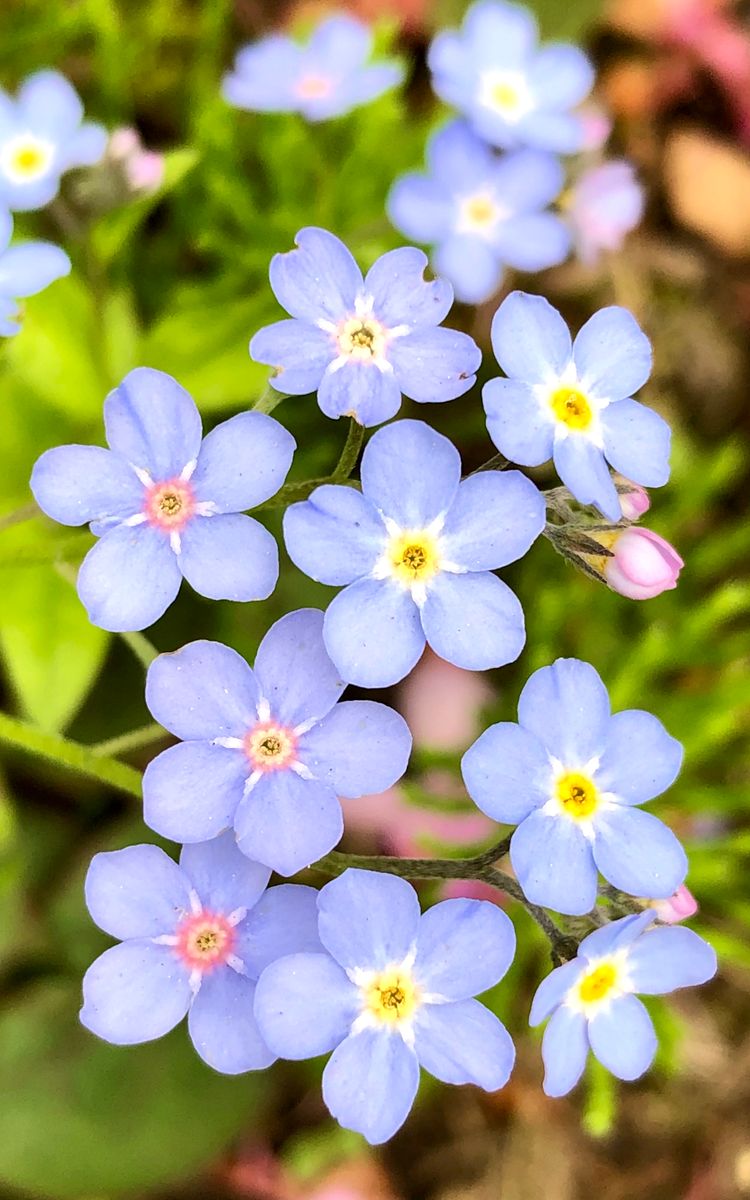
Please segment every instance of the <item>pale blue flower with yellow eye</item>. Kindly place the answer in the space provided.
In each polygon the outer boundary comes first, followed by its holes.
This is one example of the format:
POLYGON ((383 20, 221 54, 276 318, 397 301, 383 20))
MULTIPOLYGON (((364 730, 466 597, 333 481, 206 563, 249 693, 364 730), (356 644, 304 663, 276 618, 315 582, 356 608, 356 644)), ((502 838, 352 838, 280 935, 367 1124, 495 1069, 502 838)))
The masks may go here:
POLYGON ((50 284, 70 272, 71 264, 67 254, 61 248, 46 242, 33 242, 10 245, 13 228, 13 220, 9 213, 0 212, 0 336, 14 336, 20 330, 21 312, 17 301, 42 291, 50 284))

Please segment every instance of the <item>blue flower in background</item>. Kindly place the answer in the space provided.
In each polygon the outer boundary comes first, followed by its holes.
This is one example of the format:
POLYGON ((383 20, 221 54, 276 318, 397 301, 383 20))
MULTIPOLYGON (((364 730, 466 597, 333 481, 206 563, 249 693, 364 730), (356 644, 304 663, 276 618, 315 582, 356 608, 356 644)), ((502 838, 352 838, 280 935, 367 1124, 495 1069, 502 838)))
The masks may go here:
POLYGON ((360 1132, 372 1144, 384 1143, 403 1124, 415 1099, 421 1066, 441 1081, 454 1084, 472 1083, 490 1092, 505 1086, 514 1062, 514 1045, 500 1020, 473 997, 497 983, 509 969, 516 947, 512 923, 500 909, 486 901, 459 899, 440 902, 422 916, 414 888, 403 878, 350 868, 319 892, 319 936, 326 953, 303 952, 280 958, 265 970, 256 988, 255 1015, 264 1038, 278 1056, 298 1060, 334 1051, 323 1073, 323 1100, 343 1127, 360 1132))
POLYGON ((284 34, 272 34, 238 52, 233 71, 224 78, 222 90, 225 98, 233 106, 252 111, 271 112, 298 112, 309 121, 321 121, 340 116, 375 99, 401 82, 404 69, 394 61, 368 65, 373 41, 370 29, 352 16, 332 16, 318 26, 305 47, 284 34))
POLYGON ((261 642, 253 670, 235 651, 217 642, 199 641, 156 659, 148 671, 146 701, 155 719, 183 741, 160 754, 148 765, 143 782, 145 822, 159 833, 178 842, 207 840, 233 825, 239 847, 249 857, 288 877, 333 849, 344 829, 339 796, 354 798, 386 790, 405 772, 412 740, 404 719, 390 708, 372 701, 337 702, 346 686, 327 655, 322 638, 323 613, 309 608, 290 613, 272 626, 261 642))
POLYGON ((636 994, 659 995, 706 982, 716 973, 716 954, 711 947, 690 929, 653 927, 654 912, 646 912, 616 920, 590 934, 580 945, 576 958, 551 972, 538 987, 531 1009, 530 1025, 536 1025, 550 1017, 543 1039, 542 1052, 545 1068, 544 1092, 556 1098, 569 1092, 580 1079, 590 1049, 602 1065, 621 1080, 635 1080, 649 1068, 658 1044, 651 1018, 636 994))
POLYGON ((515 660, 525 641, 523 613, 515 594, 492 571, 522 557, 545 526, 545 503, 534 484, 518 472, 480 472, 462 481, 460 456, 451 442, 422 422, 404 419, 381 430, 368 442, 361 463, 362 494, 346 486, 322 485, 305 501, 289 506, 284 517, 284 537, 290 557, 309 577, 333 586, 349 585, 328 605, 323 634, 329 655, 345 680, 366 687, 388 686, 405 677, 418 660, 427 641, 437 654, 458 666, 479 671, 515 660))
POLYGON ((397 249, 380 257, 364 277, 346 246, 330 232, 312 227, 301 230, 296 237, 298 249, 273 256, 270 267, 270 282, 277 299, 292 317, 260 330, 250 342, 250 356, 275 368, 279 389, 289 394, 304 394, 317 390, 320 409, 331 418, 349 415, 368 428, 391 419, 400 409, 402 393, 419 402, 444 402, 464 394, 473 385, 482 354, 472 339, 464 333, 439 327, 451 308, 454 290, 446 280, 424 281, 423 274, 428 260, 422 251, 412 248, 397 249))
POLYGON ((409 239, 434 245, 433 260, 435 270, 453 284, 457 300, 481 304, 498 290, 505 265, 524 271, 538 271, 564 261, 570 247, 570 235, 562 219, 544 209, 558 197, 565 181, 561 165, 554 156, 534 150, 522 150, 500 157, 492 152, 464 122, 453 122, 433 136, 427 146, 428 174, 411 173, 396 181, 388 200, 388 213, 393 224, 409 239))
POLYGON ((493 0, 480 0, 468 9, 461 31, 445 31, 438 34, 430 47, 428 58, 436 94, 464 114, 480 137, 503 149, 525 146, 567 154, 581 150, 586 133, 582 119, 571 110, 588 96, 594 81, 594 69, 585 54, 573 45, 557 44, 538 49, 538 28, 533 14, 526 8, 493 0))
POLYGON ((613 252, 620 249, 627 234, 638 225, 643 215, 644 203, 644 189, 638 181, 634 167, 627 161, 604 162, 587 170, 576 180, 565 202, 565 217, 571 229, 578 259, 588 265, 595 264, 603 252, 613 252))
POLYGON ((57 246, 44 242, 26 243, 10 246, 13 228, 13 220, 9 213, 0 211, 0 336, 13 336, 19 332, 21 316, 17 300, 33 295, 43 290, 54 281, 68 274, 71 268, 70 260, 65 252, 57 246))
POLYGON ((58 193, 61 175, 71 168, 90 165, 99 161, 106 147, 107 133, 102 126, 82 121, 83 109, 76 91, 64 76, 53 70, 43 70, 29 77, 22 85, 15 100, 0 89, 0 204, 12 210, 24 211, 42 208, 58 193))
POLYGON ((93 624, 112 631, 140 630, 156 621, 176 598, 183 576, 199 594, 212 598, 245 601, 264 599, 273 591, 278 577, 278 552, 274 538, 259 522, 241 512, 268 500, 281 486, 291 465, 295 440, 277 421, 262 413, 246 412, 220 424, 202 440, 201 418, 193 399, 175 380, 160 371, 138 367, 106 399, 104 407, 105 430, 110 449, 77 445, 58 447, 44 452, 34 467, 30 486, 41 509, 56 521, 68 525, 88 524, 100 540, 86 555, 78 575, 78 593, 93 624))
POLYGON ((502 722, 487 729, 464 755, 461 768, 468 792, 480 809, 498 822, 518 825, 510 842, 510 858, 527 899, 565 914, 580 915, 593 909, 597 894, 597 870, 614 886, 632 895, 658 899, 671 896, 686 876, 687 862, 683 848, 671 830, 654 816, 636 807, 663 793, 675 781, 682 762, 682 748, 655 716, 637 709, 611 714, 607 690, 593 666, 575 659, 562 659, 535 672, 524 686, 518 705, 519 723, 502 722))
POLYGON ((631 397, 649 378, 652 360, 650 342, 628 310, 614 306, 602 309, 588 320, 572 343, 568 328, 559 313, 544 298, 515 291, 502 302, 492 323, 492 342, 497 361, 508 377, 490 380, 482 390, 488 430, 497 448, 514 462, 533 467, 552 459, 562 480, 579 503, 595 505, 612 522, 621 518, 621 504, 607 462, 631 481, 650 488, 664 485, 669 477, 670 428, 660 416, 631 397))
POLYGON ((80 1017, 85 1026, 103 1039, 119 1045, 151 1041, 169 1032, 187 1013, 190 1038, 200 1056, 215 1069, 228 1075, 266 1067, 276 1058, 261 1037, 253 1015, 255 982, 265 967, 279 955, 318 949, 316 891, 305 886, 283 885, 266 891, 270 870, 249 860, 238 849, 230 833, 211 842, 183 847, 179 866, 158 847, 143 844, 94 856, 85 883, 86 902, 95 923, 122 943, 104 952, 87 971, 83 982, 84 1002, 80 1017))

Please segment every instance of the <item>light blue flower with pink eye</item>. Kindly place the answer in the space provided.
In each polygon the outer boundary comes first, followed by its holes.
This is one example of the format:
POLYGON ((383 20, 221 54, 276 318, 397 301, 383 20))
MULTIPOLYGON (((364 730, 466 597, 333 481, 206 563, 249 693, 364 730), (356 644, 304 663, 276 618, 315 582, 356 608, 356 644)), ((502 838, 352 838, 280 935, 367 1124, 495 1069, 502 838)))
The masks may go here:
POLYGON ((230 833, 211 842, 183 847, 178 865, 155 845, 141 845, 94 855, 85 884, 86 902, 94 922, 121 943, 105 951, 86 972, 83 983, 84 1003, 79 1017, 86 1028, 105 1040, 120 1046, 150 1041, 165 1035, 187 1015, 189 1035, 198 1054, 219 1073, 236 1074, 269 1066, 275 1057, 262 1038, 252 1012, 256 981, 265 967, 279 955, 320 950, 315 889, 285 884, 266 891, 270 870, 249 860, 239 851, 230 833))
POLYGON ((224 78, 222 90, 225 99, 236 108, 260 112, 299 112, 307 121, 316 122, 338 117, 377 98, 400 83, 403 77, 403 69, 398 63, 389 61, 370 63, 373 46, 372 33, 368 26, 349 15, 334 15, 321 23, 313 32, 307 44, 303 45, 286 35, 275 33, 247 46, 238 53, 233 71, 224 78))
POLYGON ((104 401, 104 421, 109 449, 74 444, 48 450, 36 461, 30 485, 41 510, 63 525, 89 525, 99 540, 83 560, 77 580, 78 593, 93 624, 112 631, 141 630, 156 621, 175 599, 183 578, 200 594, 210 598, 244 601, 264 599, 272 593, 278 577, 278 550, 273 536, 244 510, 262 503, 278 491, 288 473, 296 443, 290 434, 273 418, 258 412, 245 412, 220 424, 203 439, 200 414, 190 395, 169 375, 149 368, 136 368, 104 401))
POLYGON ((570 248, 570 235, 563 220, 546 208, 556 199, 564 186, 564 174, 559 160, 546 152, 526 149, 498 157, 463 121, 455 121, 436 133, 427 144, 427 174, 411 173, 396 180, 387 202, 390 221, 408 238, 435 246, 432 259, 436 272, 453 283, 457 300, 481 304, 496 292, 502 280, 504 265, 524 271, 539 271, 564 261, 570 248))
POLYGON ((545 525, 545 503, 536 486, 519 472, 481 471, 461 481, 461 456, 451 442, 421 421, 400 420, 377 432, 368 443, 361 462, 362 493, 346 486, 322 485, 305 501, 289 506, 284 517, 284 538, 291 560, 313 579, 334 586, 346 585, 327 608, 323 630, 326 647, 343 679, 363 687, 387 687, 408 675, 428 643, 439 656, 460 667, 480 671, 515 661, 525 642, 523 611, 514 593, 493 571, 524 556, 545 525))
POLYGON ((269 269, 273 293, 292 318, 261 329, 250 342, 251 357, 276 369, 271 383, 287 394, 305 394, 317 390, 319 407, 328 417, 352 416, 366 428, 383 423, 398 413, 403 394, 418 402, 446 402, 466 393, 474 383, 482 355, 472 338, 461 332, 440 326, 453 304, 453 288, 442 278, 427 282, 423 277, 428 258, 420 249, 401 248, 382 255, 364 277, 350 252, 337 237, 323 229, 309 227, 296 234, 297 249, 274 256, 269 269))
POLYGON ((650 377, 652 361, 651 344, 629 311, 617 305, 601 309, 584 324, 573 342, 562 316, 543 297, 515 291, 499 307, 492 323, 492 343, 497 360, 507 377, 489 380, 482 391, 488 430, 497 448, 512 461, 525 466, 539 466, 552 458, 562 481, 580 504, 596 506, 606 518, 617 523, 621 516, 620 500, 607 464, 630 480, 645 487, 661 487, 669 479, 670 427, 659 415, 631 397, 650 377))
POLYGON ((641 221, 645 200, 643 187, 638 181, 634 167, 628 161, 610 161, 588 168, 574 183, 564 204, 564 214, 572 233, 577 256, 586 265, 594 265, 603 253, 615 252, 621 248, 625 238, 641 221))
POLYGON ((491 1092, 505 1086, 514 1062, 514 1046, 503 1024, 474 997, 497 983, 508 971, 516 947, 512 923, 498 907, 484 900, 448 899, 421 915, 417 894, 406 879, 350 868, 318 893, 319 935, 324 951, 298 953, 278 959, 263 972, 255 993, 255 1017, 265 1040, 278 1056, 299 1061, 333 1051, 323 1073, 323 1099, 339 1124, 362 1134, 372 1145, 387 1141, 403 1124, 415 1100, 421 1067, 446 1084, 473 1084, 491 1092))
POLYGON ((594 70, 588 58, 577 46, 553 43, 539 49, 537 20, 528 8, 496 0, 479 0, 468 8, 461 31, 440 31, 430 46, 428 61, 436 94, 466 117, 478 135, 494 146, 506 149, 524 146, 566 154, 579 152, 586 138, 583 118, 572 110, 588 96, 594 81, 594 70))
POLYGON ((10 245, 13 229, 13 220, 10 214, 0 211, 0 336, 7 337, 13 336, 20 331, 21 312, 17 300, 39 293, 56 280, 68 274, 71 269, 70 258, 61 248, 46 242, 33 242, 10 245))
POLYGON ((541 983, 533 1000, 530 1017, 532 1027, 549 1018, 541 1047, 545 1068, 544 1091, 553 1098, 567 1094, 581 1078, 590 1049, 605 1068, 618 1078, 627 1081, 639 1078, 651 1065, 658 1043, 650 1016, 637 995, 663 995, 685 987, 703 984, 715 975, 717 964, 715 950, 694 932, 686 928, 654 926, 654 912, 647 911, 642 914, 627 916, 596 930, 581 942, 576 958, 552 971, 541 983))
POLYGON ((606 688, 592 665, 575 659, 560 659, 534 673, 524 687, 518 703, 518 723, 504 722, 489 727, 463 756, 462 773, 469 794, 482 811, 500 823, 517 825, 510 844, 511 863, 528 900, 571 916, 589 912, 596 904, 598 872, 614 887, 632 895, 657 899, 671 897, 688 873, 685 852, 670 828, 639 806, 665 792, 677 778, 682 760, 682 747, 655 717, 646 711, 630 710, 612 714, 606 688))
POLYGON ((16 211, 34 210, 45 206, 57 195, 62 174, 72 168, 96 164, 103 155, 107 140, 106 130, 100 125, 83 121, 83 107, 75 90, 65 77, 53 70, 41 70, 25 80, 14 100, 0 89, 0 205, 16 211))
POLYGON ((183 843, 201 842, 233 827, 239 847, 248 857, 288 877, 321 858, 338 843, 344 828, 339 796, 352 799, 385 791, 405 772, 412 739, 402 717, 384 704, 362 700, 337 703, 346 686, 325 650, 322 636, 323 614, 308 608, 285 615, 270 628, 260 644, 253 670, 237 652, 217 642, 199 641, 158 657, 148 670, 145 701, 155 719, 182 741, 157 756, 146 768, 143 785, 145 823, 164 836, 183 843))

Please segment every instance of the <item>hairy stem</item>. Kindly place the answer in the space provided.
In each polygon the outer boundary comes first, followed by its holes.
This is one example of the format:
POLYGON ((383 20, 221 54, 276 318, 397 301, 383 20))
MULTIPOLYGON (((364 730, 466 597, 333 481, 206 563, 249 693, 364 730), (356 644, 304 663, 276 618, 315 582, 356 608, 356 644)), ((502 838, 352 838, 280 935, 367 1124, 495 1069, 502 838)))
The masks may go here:
POLYGON ((348 480, 357 462, 364 437, 364 428, 352 418, 346 440, 337 465, 330 475, 296 483, 286 484, 269 500, 257 506, 253 511, 257 512, 273 508, 285 507, 289 504, 307 499, 315 489, 324 484, 350 484, 350 486, 360 486, 348 480))
POLYGON ((50 733, 0 712, 0 742, 45 759, 70 770, 84 775, 140 799, 141 795, 141 774, 133 768, 116 760, 96 753, 94 749, 77 743, 59 735, 50 733))
POLYGON ((332 481, 340 482, 349 478, 357 462, 364 438, 364 427, 351 417, 346 441, 338 463, 332 475, 332 481))
POLYGON ((264 391, 252 407, 252 411, 262 412, 269 415, 286 397, 286 393, 277 389, 269 382, 264 391))

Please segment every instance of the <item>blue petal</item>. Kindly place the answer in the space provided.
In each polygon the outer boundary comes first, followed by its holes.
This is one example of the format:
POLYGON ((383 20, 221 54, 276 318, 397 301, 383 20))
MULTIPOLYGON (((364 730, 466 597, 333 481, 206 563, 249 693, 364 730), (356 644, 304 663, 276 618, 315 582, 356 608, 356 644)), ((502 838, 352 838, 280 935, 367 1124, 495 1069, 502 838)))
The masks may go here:
POLYGON ((259 330, 250 341, 250 355, 255 361, 272 366, 276 371, 270 382, 288 395, 307 394, 317 389, 327 366, 336 357, 336 346, 330 334, 305 321, 291 319, 279 321, 259 330))
POLYGON ((53 167, 45 174, 32 181, 16 183, 0 176, 0 202, 16 211, 31 211, 44 207, 57 195, 60 184, 60 173, 53 167))
POLYGON ((540 110, 533 110, 519 120, 513 128, 513 133, 518 141, 531 147, 564 155, 579 153, 585 143, 585 128, 583 120, 578 114, 540 110))
POLYGON ((229 104, 252 111, 294 111, 298 106, 298 101, 294 93, 294 86, 299 77, 303 50, 287 36, 271 35, 243 48, 237 55, 234 71, 225 76, 222 82, 222 94, 229 104))
POLYGON ((599 1010, 589 1023, 588 1035, 591 1048, 599 1062, 620 1080, 633 1080, 641 1076, 652 1063, 657 1047, 657 1039, 651 1019, 641 1001, 636 996, 627 995, 616 998, 608 1007, 599 1010))
POLYGON ((190 1009, 188 1021, 189 1034, 199 1056, 214 1069, 222 1073, 232 1075, 268 1067, 276 1059, 261 1036, 253 1011, 255 984, 226 966, 204 975, 200 989, 190 1009))
POLYGON ((585 53, 576 46, 565 44, 548 45, 537 52, 529 66, 528 83, 539 106, 544 109, 569 109, 579 104, 590 93, 595 77, 594 68, 585 53))
MULTIPOLYGON (((12 214, 6 210, 0 209, 0 253, 4 253, 7 249, 10 243, 12 237, 14 224, 12 214)), ((2 118, 0 112, 0 122, 2 118)))
POLYGON ((426 155, 430 171, 444 190, 450 194, 462 194, 486 185, 499 167, 496 157, 483 141, 475 135, 465 121, 455 119, 431 136, 427 144, 426 155))
POLYGON ((58 164, 61 170, 66 170, 77 167, 94 165, 100 161, 105 152, 109 137, 108 132, 102 125, 86 122, 58 149, 58 164))
POLYGON ((242 737, 256 721, 260 689, 253 672, 237 652, 221 643, 202 640, 190 643, 174 653, 159 655, 148 669, 146 684, 146 703, 153 717, 168 730, 183 740, 213 739, 219 737, 242 737))
POLYGON ((80 568, 77 582, 78 594, 87 611, 90 623, 113 632, 141 630, 153 624, 166 610, 176 597, 182 578, 169 542, 161 532, 144 525, 133 527, 121 525, 106 533, 87 554, 80 568))
POLYGON ((333 957, 345 970, 357 969, 380 970, 403 961, 413 951, 420 927, 420 905, 415 889, 405 879, 392 875, 349 867, 343 874, 324 886, 318 898, 320 940, 333 957))
POLYGON ((534 903, 567 915, 582 915, 591 911, 595 904, 597 893, 597 873, 590 845, 574 820, 564 816, 549 815, 535 810, 518 826, 511 840, 510 853, 512 865, 527 899, 534 903))
POLYGON ((411 173, 398 178, 390 191, 386 204, 386 210, 390 221, 405 237, 428 244, 440 241, 449 231, 453 208, 452 201, 436 182, 422 175, 411 173))
POLYGON ((17 97, 20 121, 36 133, 46 134, 54 141, 67 139, 74 133, 83 116, 83 107, 76 91, 66 78, 57 71, 47 69, 36 72, 26 79, 19 90, 17 97))
POLYGON ((462 774, 470 796, 482 811, 499 822, 513 824, 521 822, 534 810, 548 801, 552 793, 552 771, 549 755, 538 738, 519 725, 505 722, 490 726, 464 754, 461 765, 462 774))
POLYGON ((41 509, 54 520, 66 525, 79 525, 108 518, 124 519, 138 512, 142 508, 144 490, 131 468, 120 458, 108 450, 97 446, 70 445, 53 448, 47 451, 36 461, 29 485, 41 509))
POLYGON ((582 389, 591 391, 601 398, 616 401, 628 398, 648 380, 652 365, 651 344, 630 312, 618 306, 611 306, 598 311, 586 322, 575 339, 573 353, 582 389))
POLYGON ((621 514, 620 501, 602 451, 583 434, 573 433, 563 437, 556 436, 553 449, 554 464, 562 481, 581 504, 596 506, 610 521, 619 521, 621 514))
POLYGON ((207 842, 183 846, 180 857, 180 867, 190 880, 204 907, 214 912, 228 915, 241 908, 251 909, 264 894, 270 875, 269 869, 251 861, 239 850, 231 829, 207 842))
POLYGON ((432 87, 436 94, 442 99, 460 109, 467 109, 473 102, 476 90, 476 69, 472 59, 460 36, 449 30, 443 30, 435 36, 429 47, 427 59, 429 68, 432 74, 432 87))
POLYGON ((317 889, 293 884, 282 884, 267 890, 237 928, 236 953, 242 962, 247 976, 256 980, 267 966, 286 955, 301 953, 322 953, 322 947, 318 935, 317 889))
POLYGON ((348 682, 369 688, 390 686, 406 676, 421 656, 425 641, 418 609, 408 590, 392 583, 366 578, 352 584, 335 597, 325 614, 324 635, 326 647, 339 672, 348 682))
POLYGON ((528 9, 516 4, 499 3, 495 0, 480 0, 469 7, 464 20, 463 30, 467 44, 474 53, 481 55, 492 65, 502 67, 521 64, 535 47, 538 36, 538 27, 533 13, 528 9))
POLYGON ((316 779, 304 779, 290 768, 271 773, 260 779, 239 805, 234 820, 237 842, 242 852, 255 861, 264 863, 282 876, 289 877, 320 859, 334 848, 343 834, 343 818, 340 805, 332 788, 316 779))
POLYGON ((278 549, 274 538, 257 520, 244 514, 228 513, 209 517, 197 517, 190 521, 181 534, 181 551, 177 560, 182 575, 199 594, 215 600, 253 601, 266 599, 274 590, 279 574, 278 549))
POLYGON ((669 462, 671 435, 670 427, 658 414, 632 399, 624 399, 606 407, 601 415, 605 455, 613 467, 634 482, 650 487, 662 486, 669 479, 669 462))
POLYGON ((381 370, 373 363, 351 361, 334 370, 329 370, 324 374, 318 389, 318 403, 323 413, 333 419, 349 415, 366 428, 381 424, 395 415, 401 407, 401 390, 393 373, 388 370, 381 370))
POLYGON ((312 718, 320 719, 332 708, 345 688, 345 684, 330 659, 323 641, 323 615, 318 609, 302 609, 285 615, 269 629, 261 642, 255 661, 255 671, 265 698, 269 701, 274 717, 290 725, 295 726, 312 718))
POLYGON ((416 1055, 399 1036, 384 1031, 368 1029, 347 1038, 335 1050, 323 1073, 323 1098, 330 1112, 343 1127, 361 1133, 370 1144, 378 1145, 390 1139, 406 1119, 415 1099, 419 1082, 419 1067, 416 1055))
POLYGON ((371 701, 359 700, 338 703, 321 722, 304 734, 298 743, 298 758, 319 779, 329 784, 338 796, 352 798, 381 793, 394 784, 405 772, 413 742, 407 724, 399 714, 385 705, 371 701))
POLYGON ((457 898, 443 901, 435 905, 422 916, 417 935, 417 953, 414 965, 414 974, 422 990, 453 1001, 466 1000, 491 988, 505 975, 513 960, 516 944, 514 925, 502 910, 488 901, 457 898))
POLYGON ((614 793, 621 802, 636 804, 647 802, 667 790, 677 777, 683 760, 683 746, 669 735, 660 721, 650 713, 638 710, 627 710, 613 715, 607 733, 606 745, 596 774, 597 786, 605 791, 614 793))
POLYGON ((185 466, 197 458, 201 442, 201 419, 194 402, 188 393, 169 375, 151 368, 141 367, 130 372, 116 389, 109 394, 104 404, 104 416, 107 441, 112 449, 134 465, 149 472, 154 480, 167 480, 181 473, 185 466))
POLYGON ((438 655, 457 666, 471 670, 485 670, 515 661, 526 643, 523 611, 517 597, 503 581, 489 572, 474 572, 466 574, 450 574, 442 571, 430 584, 425 602, 421 610, 421 620, 427 642, 438 655))
POLYGON ((495 249, 484 239, 470 235, 453 234, 445 239, 435 250, 434 263, 436 271, 450 280, 455 289, 456 298, 464 303, 480 304, 491 298, 499 289, 503 273, 502 265, 495 249))
POLYGON ((286 548, 292 561, 308 576, 320 582, 335 586, 341 586, 370 573, 386 542, 386 529, 374 508, 360 493, 351 487, 324 484, 315 490, 308 500, 291 505, 284 514, 283 525, 286 548))
POLYGON ((97 853, 92 860, 85 880, 85 900, 92 918, 100 928, 119 940, 154 937, 173 932, 182 913, 190 910, 189 892, 190 882, 177 864, 158 847, 151 845, 136 845, 112 852, 97 853))
POLYGON ((355 298, 362 285, 362 275, 353 257, 342 241, 326 230, 314 227, 305 227, 294 238, 298 248, 283 254, 277 254, 272 258, 269 271, 271 286, 279 302, 292 317, 314 323, 321 319, 337 322, 354 311, 355 298))
POLYGON ((439 325, 449 312, 453 301, 453 289, 447 281, 439 279, 428 281, 424 279, 424 272, 429 262, 424 251, 411 247, 402 247, 382 255, 369 270, 364 281, 365 292, 372 297, 374 314, 387 328, 405 324, 412 328, 439 325))
POLYGON ((499 307, 492 322, 492 344, 498 363, 507 375, 527 383, 543 383, 561 374, 570 361, 572 351, 569 330, 559 313, 542 297, 515 291, 508 296, 499 307))
POLYGON ((548 1018, 564 1001, 568 993, 586 969, 585 963, 578 958, 563 964, 549 973, 539 985, 533 999, 529 1016, 529 1024, 534 1027, 548 1018))
POLYGON ((186 1015, 191 997, 187 973, 180 965, 172 949, 146 940, 132 940, 110 948, 93 963, 84 976, 83 985, 84 1002, 80 1014, 81 1024, 105 1040, 120 1046, 155 1040, 168 1032, 186 1015))
POLYGON ((274 418, 259 412, 244 412, 222 423, 209 433, 201 445, 197 465, 190 481, 198 501, 210 501, 219 513, 240 512, 261 504, 275 494, 283 484, 291 465, 296 443, 291 434, 274 418))
POLYGON ((545 1068, 543 1090, 549 1096, 557 1098, 567 1094, 577 1084, 584 1070, 589 1049, 586 1020, 582 1013, 563 1006, 554 1011, 545 1031, 542 1044, 542 1056, 545 1068))
POLYGON ((457 492, 461 473, 461 460, 458 452, 450 441, 420 420, 401 420, 381 430, 371 438, 363 454, 360 472, 364 496, 385 515, 406 529, 421 529, 448 510, 457 492))
POLYGON ((496 377, 485 384, 483 390, 483 402, 487 417, 487 428, 493 442, 501 452, 513 462, 526 466, 538 466, 552 458, 554 442, 554 420, 550 411, 543 408, 530 385, 516 380, 496 377))
POLYGON ((598 869, 613 886, 632 895, 651 898, 667 898, 672 896, 687 874, 688 865, 685 853, 674 833, 655 816, 638 808, 614 804, 598 811, 593 818, 595 833, 593 852, 598 869))
POLYGON ((342 69, 352 70, 364 63, 372 49, 372 33, 368 25, 347 14, 334 14, 321 22, 314 30, 307 47, 307 56, 315 63, 316 67, 326 67, 333 73, 339 74, 342 69))
POLYGON ((533 149, 521 149, 499 158, 491 157, 493 184, 504 204, 513 214, 528 212, 546 207, 555 200, 563 189, 565 181, 565 172, 560 162, 554 155, 533 149))
POLYGON ((543 270, 562 263, 569 253, 571 242, 569 231, 561 219, 552 213, 531 213, 509 217, 499 228, 494 241, 495 248, 503 262, 517 270, 532 272, 543 270))
POLYGON ((443 1005, 426 1004, 419 1009, 414 1023, 415 1049, 420 1065, 444 1083, 457 1084, 472 1083, 488 1092, 499 1090, 509 1081, 515 1058, 515 1050, 511 1037, 499 1019, 483 1005, 474 999, 468 999, 443 1005))
POLYGON ((598 674, 591 665, 576 659, 557 659, 555 663, 534 672, 522 690, 518 707, 520 724, 539 739, 546 748, 567 767, 580 767, 603 752, 609 730, 610 710, 608 693, 598 674))
POLYGON ((624 949, 631 945, 655 919, 655 911, 650 908, 643 912, 630 915, 608 923, 589 934, 580 944, 578 952, 579 957, 591 961, 624 949))
POLYGON ((400 62, 384 62, 363 67, 349 73, 339 84, 335 91, 318 102, 320 116, 334 116, 345 113, 358 105, 367 104, 404 81, 404 69, 400 62))
POLYGON ((506 472, 486 471, 473 475, 462 482, 447 515, 441 534, 442 553, 448 561, 470 571, 494 570, 517 560, 527 552, 545 526, 546 508, 544 498, 533 483, 517 471, 506 472))
POLYGON ((242 797, 245 780, 250 772, 249 763, 241 751, 196 741, 182 743, 165 750, 148 764, 143 780, 144 820, 147 825, 166 838, 183 843, 207 841, 217 836, 230 826, 242 797))
POLYGON ((395 339, 389 347, 388 356, 394 370, 396 381, 404 394, 415 401, 436 403, 452 400, 468 391, 476 381, 476 372, 481 364, 481 351, 469 335, 455 330, 441 327, 436 329, 420 330, 395 339))
POLYGON ((35 242, 14 246, 4 252, 0 257, 0 293, 13 298, 31 296, 41 291, 54 281, 70 273, 71 263, 67 254, 57 246, 44 242, 35 242))
POLYGON ((643 994, 665 994, 683 987, 699 985, 714 977, 717 967, 716 954, 712 947, 693 931, 683 927, 651 929, 633 942, 627 960, 627 972, 634 991, 643 994))
POLYGON ((340 966, 324 953, 297 953, 276 960, 264 970, 257 984, 255 998, 255 1017, 264 1040, 277 1055, 294 1060, 310 1058, 330 1051, 346 1037, 359 1011, 359 993, 340 966))

